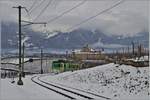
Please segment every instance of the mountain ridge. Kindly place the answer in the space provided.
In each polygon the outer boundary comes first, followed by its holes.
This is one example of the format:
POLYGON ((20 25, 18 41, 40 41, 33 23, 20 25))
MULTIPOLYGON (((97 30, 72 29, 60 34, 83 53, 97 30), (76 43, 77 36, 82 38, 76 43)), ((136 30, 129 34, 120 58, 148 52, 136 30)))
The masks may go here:
MULTIPOLYGON (((124 46, 130 46, 132 41, 138 42, 142 44, 146 47, 148 47, 149 39, 149 33, 147 32, 141 32, 137 35, 133 37, 126 37, 114 35, 109 36, 99 30, 92 30, 78 29, 67 33, 63 32, 56 31, 52 32, 43 33, 39 32, 36 32, 30 29, 22 29, 26 37, 28 37, 28 39, 27 44, 26 42, 27 47, 31 48, 36 47, 41 48, 41 47, 45 48, 68 49, 75 49, 80 48, 87 44, 94 48, 110 48, 111 43, 112 45, 111 49, 112 48, 116 48, 115 46, 117 45, 121 45, 118 48, 120 48, 124 46), (94 44, 98 43, 97 44, 97 45, 94 44), (102 45, 99 45, 100 44, 102 45), (113 46, 114 44, 114 47, 113 46)), ((2 45, 2 49, 9 48, 17 48, 18 37, 17 36, 18 27, 17 24, 13 23, 6 23, 2 22, 1 28, 2 33, 1 35, 2 39, 1 41, 2 45)))

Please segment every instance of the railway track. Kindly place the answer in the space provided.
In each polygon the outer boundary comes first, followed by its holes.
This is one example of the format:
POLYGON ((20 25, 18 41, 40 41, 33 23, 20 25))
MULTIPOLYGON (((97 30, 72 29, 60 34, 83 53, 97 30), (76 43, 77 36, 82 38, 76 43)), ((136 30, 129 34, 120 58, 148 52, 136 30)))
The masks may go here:
POLYGON ((108 100, 112 99, 104 96, 103 96, 93 93, 83 90, 71 87, 58 83, 51 82, 51 83, 56 84, 60 86, 72 89, 82 92, 90 94, 98 97, 103 98, 107 100, 108 100))
POLYGON ((70 99, 76 99, 74 97, 67 95, 54 89, 44 85, 36 81, 35 78, 38 76, 35 76, 31 78, 32 82, 33 82, 45 88, 55 92, 64 96, 70 99))
POLYGON ((64 96, 70 99, 84 100, 91 99, 95 99, 89 96, 84 95, 70 90, 66 89, 62 87, 56 86, 52 84, 45 82, 39 79, 39 77, 35 76, 31 78, 32 81, 37 84, 43 87, 55 92, 64 96))
POLYGON ((66 85, 57 84, 52 82, 52 83, 47 82, 40 79, 40 78, 44 76, 36 77, 38 76, 35 76, 31 78, 32 81, 37 84, 43 87, 53 91, 62 95, 70 99, 85 100, 89 99, 100 100, 106 100, 111 99, 103 96, 100 96, 96 94, 92 93, 86 91, 73 88, 69 87, 71 88, 64 86, 66 85))

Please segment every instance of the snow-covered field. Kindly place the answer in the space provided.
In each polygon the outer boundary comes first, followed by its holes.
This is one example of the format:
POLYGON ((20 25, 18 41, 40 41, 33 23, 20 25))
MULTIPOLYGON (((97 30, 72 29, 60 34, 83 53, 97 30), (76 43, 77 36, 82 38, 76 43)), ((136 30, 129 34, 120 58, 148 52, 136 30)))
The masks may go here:
MULTIPOLYGON (((40 79, 50 83, 54 83, 58 85, 64 86, 70 88, 74 88, 82 90, 96 94, 106 97, 110 98, 113 100, 149 100, 149 78, 150 80, 149 71, 149 67, 145 67, 137 68, 127 65, 121 65, 110 63, 111 64, 102 65, 92 68, 80 70, 72 72, 66 72, 56 75, 52 74, 43 74, 40 78, 40 79)), ((7 79, 1 79, 1 100, 49 100, 47 99, 54 100, 60 100, 65 99, 64 96, 58 94, 42 87, 32 82, 31 79, 32 76, 26 76, 26 78, 23 78, 24 85, 19 87, 16 83, 18 79, 15 79, 16 82, 13 84, 11 83, 11 79, 5 78, 7 79)), ((34 62, 32 66, 39 66, 40 62, 41 61, 36 61, 38 62, 34 62)))
POLYGON ((19 79, 15 79, 16 82, 15 83, 11 83, 11 79, 5 78, 7 79, 1 79, 1 85, 0 90, 1 92, 0 96, 0 100, 67 100, 69 99, 65 97, 52 91, 51 91, 36 84, 31 81, 31 77, 34 77, 32 76, 25 76, 27 77, 22 79, 24 83, 24 85, 22 86, 17 85, 17 80, 19 79))
POLYGON ((54 76, 50 75, 40 78, 45 81, 57 83, 64 86, 71 87, 83 90, 94 93, 100 95, 104 96, 109 97, 115 100, 149 100, 149 78, 150 80, 149 71, 149 67, 137 68, 131 66, 125 65, 119 65, 111 63, 109 64, 103 65, 92 68, 82 70, 71 72, 66 72, 61 74, 55 75, 54 76))

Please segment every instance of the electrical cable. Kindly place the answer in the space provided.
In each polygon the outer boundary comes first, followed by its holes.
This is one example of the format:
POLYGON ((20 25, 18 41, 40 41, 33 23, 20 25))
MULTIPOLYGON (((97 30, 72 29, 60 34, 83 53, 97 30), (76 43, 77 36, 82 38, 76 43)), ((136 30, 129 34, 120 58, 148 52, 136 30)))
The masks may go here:
POLYGON ((110 10, 116 7, 125 1, 123 0, 120 1, 108 8, 100 12, 95 15, 88 18, 73 26, 67 29, 67 31, 68 31, 76 27, 81 25, 82 24, 83 24, 92 19, 110 10))

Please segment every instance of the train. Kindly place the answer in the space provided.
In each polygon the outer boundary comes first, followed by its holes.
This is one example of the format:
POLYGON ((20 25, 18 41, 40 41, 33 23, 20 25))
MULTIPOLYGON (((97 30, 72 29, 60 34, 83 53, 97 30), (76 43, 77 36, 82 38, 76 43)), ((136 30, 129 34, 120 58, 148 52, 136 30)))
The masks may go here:
POLYGON ((77 63, 72 61, 66 60, 55 60, 57 61, 53 61, 52 64, 52 71, 56 73, 59 73, 67 71, 71 71, 78 70, 80 68, 80 64, 77 63))

